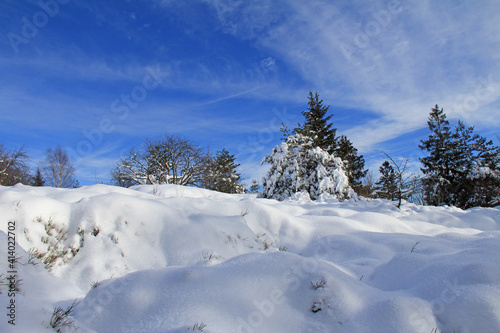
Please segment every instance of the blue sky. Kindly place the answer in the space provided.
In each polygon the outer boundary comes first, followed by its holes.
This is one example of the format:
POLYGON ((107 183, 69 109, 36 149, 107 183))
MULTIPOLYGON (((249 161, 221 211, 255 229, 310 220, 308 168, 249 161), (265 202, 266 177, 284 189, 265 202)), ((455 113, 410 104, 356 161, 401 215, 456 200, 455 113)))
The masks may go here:
POLYGON ((0 141, 10 148, 26 145, 34 167, 40 162, 46 149, 60 144, 70 152, 81 185, 109 181, 109 172, 119 157, 148 138, 157 138, 166 132, 188 138, 213 152, 225 148, 236 155, 244 179, 259 178, 265 174, 259 163, 281 139, 279 129, 282 122, 293 128, 304 119, 300 113, 307 108, 307 92, 316 90, 334 115, 332 120, 339 134, 346 134, 366 158, 368 167, 376 173, 384 157, 379 151, 384 150, 395 157, 410 157, 415 164, 421 154, 416 145, 428 135, 426 122, 429 111, 437 102, 454 122, 460 118, 497 143, 500 135, 500 2, 496 0, 460 1, 400 1, 260 0, 185 0, 88 1, 78 0, 1 0, 0 5, 0 141))

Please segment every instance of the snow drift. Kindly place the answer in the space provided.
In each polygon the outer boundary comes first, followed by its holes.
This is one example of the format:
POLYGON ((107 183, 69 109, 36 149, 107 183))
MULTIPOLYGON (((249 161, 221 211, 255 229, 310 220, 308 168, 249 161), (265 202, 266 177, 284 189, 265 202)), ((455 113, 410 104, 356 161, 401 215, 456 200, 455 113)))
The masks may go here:
MULTIPOLYGON (((284 202, 257 198, 253 195, 232 195, 175 185, 137 186, 129 189, 100 185, 71 189, 39 188, 18 185, 13 187, 0 187, 0 214, 2 222, 0 236, 0 261, 3 277, 7 274, 7 221, 16 221, 18 287, 16 295, 16 326, 9 325, 4 314, 0 326, 0 332, 53 332, 50 323, 54 307, 67 308, 75 299, 79 302, 70 318, 72 322, 61 332, 182 332, 197 330, 207 332, 432 332, 500 332, 500 208, 477 208, 465 211, 455 208, 424 207, 406 204, 398 211, 391 202, 380 200, 339 201, 324 196, 314 202, 299 196, 284 202)), ((0 287, 0 301, 5 313, 9 299, 5 282, 0 287)))

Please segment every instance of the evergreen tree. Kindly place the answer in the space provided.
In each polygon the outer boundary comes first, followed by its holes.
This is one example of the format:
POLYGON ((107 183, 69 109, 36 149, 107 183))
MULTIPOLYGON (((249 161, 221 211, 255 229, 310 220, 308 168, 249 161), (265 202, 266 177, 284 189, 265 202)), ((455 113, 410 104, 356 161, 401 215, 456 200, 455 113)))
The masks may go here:
POLYGON ((427 140, 421 140, 420 149, 425 150, 429 153, 429 156, 419 159, 423 166, 421 169, 424 175, 423 181, 426 200, 428 204, 437 206, 445 204, 451 204, 450 196, 451 190, 451 180, 452 176, 451 171, 451 165, 454 149, 454 145, 452 141, 452 135, 446 115, 436 104, 432 109, 428 119, 428 128, 432 131, 427 140))
POLYGON ((258 193, 259 191, 259 184, 257 180, 256 179, 252 179, 252 183, 248 191, 248 193, 258 193))
POLYGON ((239 165, 235 163, 235 156, 230 154, 226 149, 222 149, 221 151, 217 152, 216 156, 212 163, 211 170, 211 179, 212 187, 208 189, 210 189, 222 192, 229 193, 244 193, 244 187, 240 183, 240 175, 236 170, 239 165))
POLYGON ((309 92, 308 110, 301 113, 305 116, 305 121, 303 125, 298 125, 299 127, 294 130, 294 134, 299 134, 303 136, 311 138, 313 146, 321 148, 324 151, 330 154, 334 154, 336 147, 336 128, 332 128, 332 123, 328 123, 332 116, 333 115, 326 116, 330 106, 323 106, 323 100, 320 100, 317 91, 313 96, 313 92, 309 92))
MULTIPOLYGON (((364 161, 363 156, 357 154, 357 150, 344 135, 337 141, 336 134, 337 130, 330 121, 333 115, 327 115, 330 106, 324 106, 317 93, 309 92, 308 110, 302 112, 305 119, 303 124, 300 124, 290 133, 284 124, 282 129, 284 145, 276 146, 271 155, 265 158, 263 162, 269 162, 272 166, 268 176, 276 172, 274 176, 280 178, 279 185, 275 180, 263 184, 265 197, 286 197, 294 193, 302 191, 308 192, 311 198, 317 199, 315 186, 324 186, 325 182, 320 185, 312 182, 315 171, 317 179, 324 177, 337 177, 333 175, 320 175, 327 170, 342 169, 342 174, 347 175, 347 186, 351 192, 351 185, 359 190, 362 188, 361 179, 366 176, 367 172, 364 168, 364 161), (280 169, 283 161, 278 161, 273 154, 279 154, 277 150, 281 149, 281 154, 289 154, 290 161, 285 162, 301 164, 291 166, 287 165, 290 175, 280 169), (316 159, 320 156, 325 156, 332 161, 338 159, 343 163, 331 162, 335 167, 331 165, 318 171, 318 165, 325 161, 319 163, 316 159), (286 189, 284 193, 278 194, 270 194, 274 185, 279 189, 286 189), (291 189, 290 181, 302 189, 291 189), (309 160, 303 156, 308 156, 313 160, 309 160)), ((337 194, 341 192, 332 191, 337 194)), ((344 197, 343 193, 340 197, 344 197)))
POLYGON ((352 143, 346 136, 342 135, 337 140, 337 147, 335 153, 337 157, 341 158, 344 163, 345 169, 351 186, 358 194, 362 187, 362 180, 366 175, 368 171, 364 169, 365 161, 362 155, 358 155, 358 150, 354 147, 352 143))
POLYGON ((36 173, 32 180, 31 185, 34 186, 40 187, 45 185, 45 181, 39 168, 37 168, 36 173))
POLYGON ((466 128, 464 124, 460 121, 459 121, 452 136, 454 150, 450 170, 450 204, 459 207, 464 207, 469 199, 474 190, 473 181, 467 177, 475 162, 474 151, 475 141, 479 139, 479 135, 473 135, 473 128, 471 127, 466 128))
MULTIPOLYGON (((360 191, 362 186, 362 178, 366 176, 368 170, 363 169, 365 162, 362 155, 358 155, 358 151, 353 145, 351 141, 345 136, 336 137, 337 130, 330 121, 333 115, 327 115, 330 106, 323 106, 323 100, 319 99, 318 93, 309 92, 308 110, 302 112, 305 118, 304 124, 298 126, 293 133, 302 135, 311 139, 313 147, 318 147, 329 154, 341 158, 344 163, 344 169, 349 179, 349 183, 355 191, 360 191)), ((286 141, 287 133, 286 128, 282 130, 286 141)))
POLYGON ((397 189, 396 180, 396 175, 393 168, 387 160, 383 162, 383 163, 379 169, 381 176, 378 182, 376 182, 376 197, 384 199, 387 199, 392 201, 396 199, 396 193, 397 189))
POLYGON ((453 135, 455 153, 453 161, 453 184, 452 188, 453 192, 451 203, 455 206, 465 209, 476 206, 482 206, 491 207, 499 204, 500 196, 500 148, 494 147, 492 142, 477 134, 474 134, 474 128, 465 126, 460 120, 453 135))
POLYGON ((421 149, 428 151, 430 156, 420 159, 423 165, 425 200, 428 205, 451 205, 466 209, 471 207, 480 206, 492 207, 500 204, 500 148, 493 146, 492 142, 474 132, 474 127, 466 127, 460 120, 452 133, 445 114, 437 105, 432 110, 428 121, 429 127, 433 132, 426 141, 422 141, 421 149))
POLYGON ((263 190, 260 197, 283 200, 299 192, 307 193, 312 200, 318 199, 324 193, 330 194, 341 200, 348 198, 352 195, 352 191, 349 185, 348 179, 344 171, 342 160, 315 146, 312 139, 301 134, 297 134, 288 137, 287 141, 282 143, 274 148, 272 153, 263 159, 263 163, 267 161, 271 166, 267 174, 263 179, 263 190))

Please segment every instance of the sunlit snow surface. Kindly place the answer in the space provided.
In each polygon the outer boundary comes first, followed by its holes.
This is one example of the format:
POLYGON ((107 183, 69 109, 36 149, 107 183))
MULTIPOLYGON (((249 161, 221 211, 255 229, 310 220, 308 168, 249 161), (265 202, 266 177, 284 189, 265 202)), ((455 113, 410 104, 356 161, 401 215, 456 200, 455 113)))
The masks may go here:
POLYGON ((205 323, 204 332, 432 332, 500 332, 500 209, 477 208, 465 211, 454 208, 423 207, 405 203, 400 211, 390 202, 378 200, 338 201, 326 198, 312 202, 299 195, 285 202, 257 198, 253 195, 231 195, 180 186, 137 186, 129 189, 100 185, 71 189, 38 188, 19 185, 12 187, 0 187, 1 230, 0 235, 0 261, 3 277, 7 270, 7 221, 16 221, 17 263, 18 278, 22 279, 16 298, 16 327, 7 323, 8 286, 1 285, 1 332, 55 332, 48 326, 55 306, 68 307, 76 298, 80 301, 73 315, 73 325, 62 332, 188 332, 205 323), (54 246, 65 254, 54 263, 51 273, 41 264, 27 264, 30 249, 47 250, 49 243, 56 242, 57 228, 67 230, 67 236, 54 246))

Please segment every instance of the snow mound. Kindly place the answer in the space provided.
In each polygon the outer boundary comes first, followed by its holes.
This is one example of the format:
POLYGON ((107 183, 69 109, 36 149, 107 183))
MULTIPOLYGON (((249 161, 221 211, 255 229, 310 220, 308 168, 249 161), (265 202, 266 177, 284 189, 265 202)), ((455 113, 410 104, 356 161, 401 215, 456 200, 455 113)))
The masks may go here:
MULTIPOLYGON (((500 332, 500 208, 477 208, 465 211, 454 208, 425 207, 406 204, 399 211, 392 203, 382 200, 350 200, 341 202, 327 195, 313 202, 301 196, 282 202, 241 194, 232 195, 176 185, 138 186, 129 189, 100 185, 71 189, 37 188, 18 185, 13 187, 0 187, 0 216, 4 222, 0 230, 0 264, 5 278, 8 265, 8 221, 16 221, 17 276, 22 280, 15 297, 18 305, 16 328, 4 319, 0 323, 0 332, 50 332, 49 324, 54 307, 68 307, 75 299, 79 302, 72 317, 73 324, 63 330, 67 332, 182 332, 197 330, 207 332, 420 332, 500 332)), ((8 286, 0 285, 0 301, 4 310, 9 303, 8 286)))

